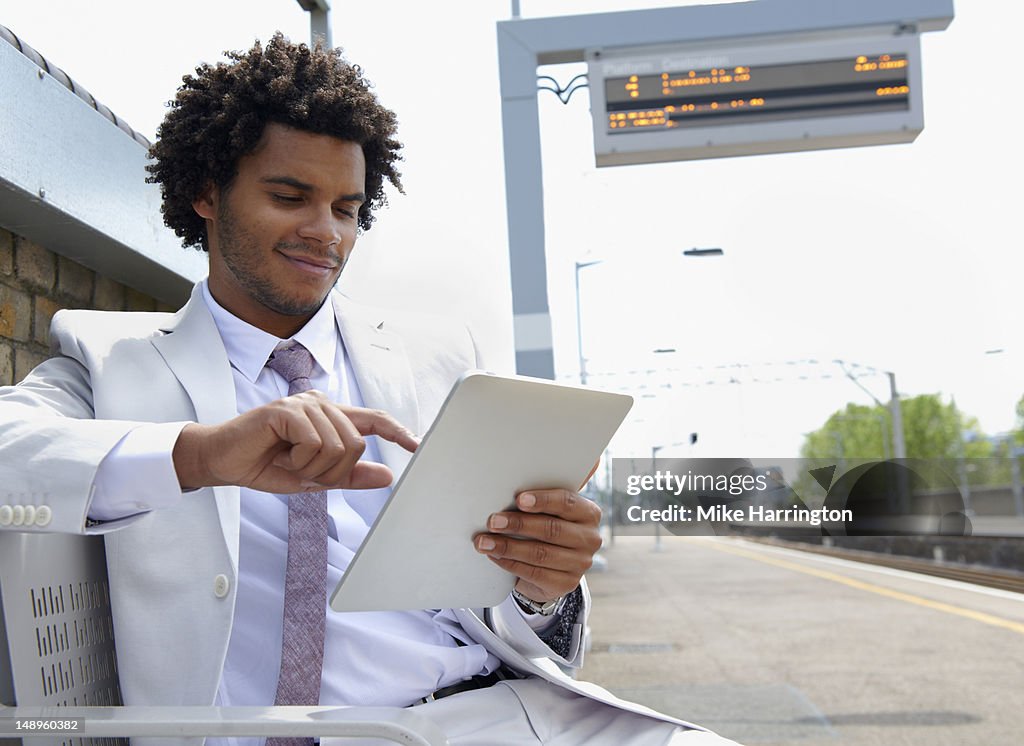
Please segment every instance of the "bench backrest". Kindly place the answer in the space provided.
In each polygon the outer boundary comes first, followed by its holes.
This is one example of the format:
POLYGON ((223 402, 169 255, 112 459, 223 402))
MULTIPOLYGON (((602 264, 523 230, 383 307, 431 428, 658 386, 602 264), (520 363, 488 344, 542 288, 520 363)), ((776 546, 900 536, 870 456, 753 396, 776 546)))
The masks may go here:
MULTIPOLYGON (((12 706, 105 706, 121 704, 103 540, 98 536, 88 536, 2 532, 0 536, 0 703, 12 706)), ((52 743, 70 746, 112 744, 112 739, 54 739, 52 743)))

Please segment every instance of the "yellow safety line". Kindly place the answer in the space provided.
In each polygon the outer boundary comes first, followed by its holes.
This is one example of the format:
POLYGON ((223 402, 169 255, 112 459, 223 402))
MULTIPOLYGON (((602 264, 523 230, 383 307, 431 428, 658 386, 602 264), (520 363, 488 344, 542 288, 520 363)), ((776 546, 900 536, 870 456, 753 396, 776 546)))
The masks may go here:
POLYGON ((1024 624, 982 612, 972 610, 894 590, 881 586, 857 580, 840 574, 805 566, 785 560, 763 555, 747 550, 724 546, 719 542, 713 542, 709 544, 717 550, 741 556, 821 578, 880 595, 967 618, 986 624, 1007 629, 1024 635, 1024 624))

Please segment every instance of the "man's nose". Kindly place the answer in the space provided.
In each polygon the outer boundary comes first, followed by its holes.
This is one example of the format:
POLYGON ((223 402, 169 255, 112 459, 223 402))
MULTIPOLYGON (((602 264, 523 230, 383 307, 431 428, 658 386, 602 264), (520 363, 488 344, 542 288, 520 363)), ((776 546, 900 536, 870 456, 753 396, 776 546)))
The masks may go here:
POLYGON ((298 231, 300 237, 304 239, 311 239, 325 246, 337 246, 341 240, 340 221, 331 205, 324 208, 318 207, 310 210, 307 218, 298 231))

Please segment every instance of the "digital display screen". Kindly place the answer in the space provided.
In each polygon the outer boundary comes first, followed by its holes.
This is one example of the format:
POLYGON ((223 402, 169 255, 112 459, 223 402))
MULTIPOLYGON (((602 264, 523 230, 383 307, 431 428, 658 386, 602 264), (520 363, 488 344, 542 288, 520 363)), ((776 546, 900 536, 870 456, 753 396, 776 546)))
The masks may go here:
POLYGON ((815 118, 909 110, 911 97, 910 60, 904 53, 853 56, 836 59, 778 64, 725 66, 618 76, 604 79, 606 130, 609 135, 675 128, 700 127, 815 118))

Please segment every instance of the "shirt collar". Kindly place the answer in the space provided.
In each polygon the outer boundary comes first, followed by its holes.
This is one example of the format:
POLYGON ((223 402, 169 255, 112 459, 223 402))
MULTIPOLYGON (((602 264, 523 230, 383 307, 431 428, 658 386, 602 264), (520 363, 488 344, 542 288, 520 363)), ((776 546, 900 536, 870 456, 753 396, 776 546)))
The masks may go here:
MULTIPOLYGON (((231 364, 251 382, 255 383, 271 354, 283 340, 240 319, 222 307, 213 297, 208 288, 208 280, 204 279, 202 283, 203 298, 219 331, 231 364)), ((305 346, 312 355, 317 365, 325 372, 333 370, 336 357, 338 336, 331 298, 329 294, 321 307, 299 331, 290 338, 305 346)))

